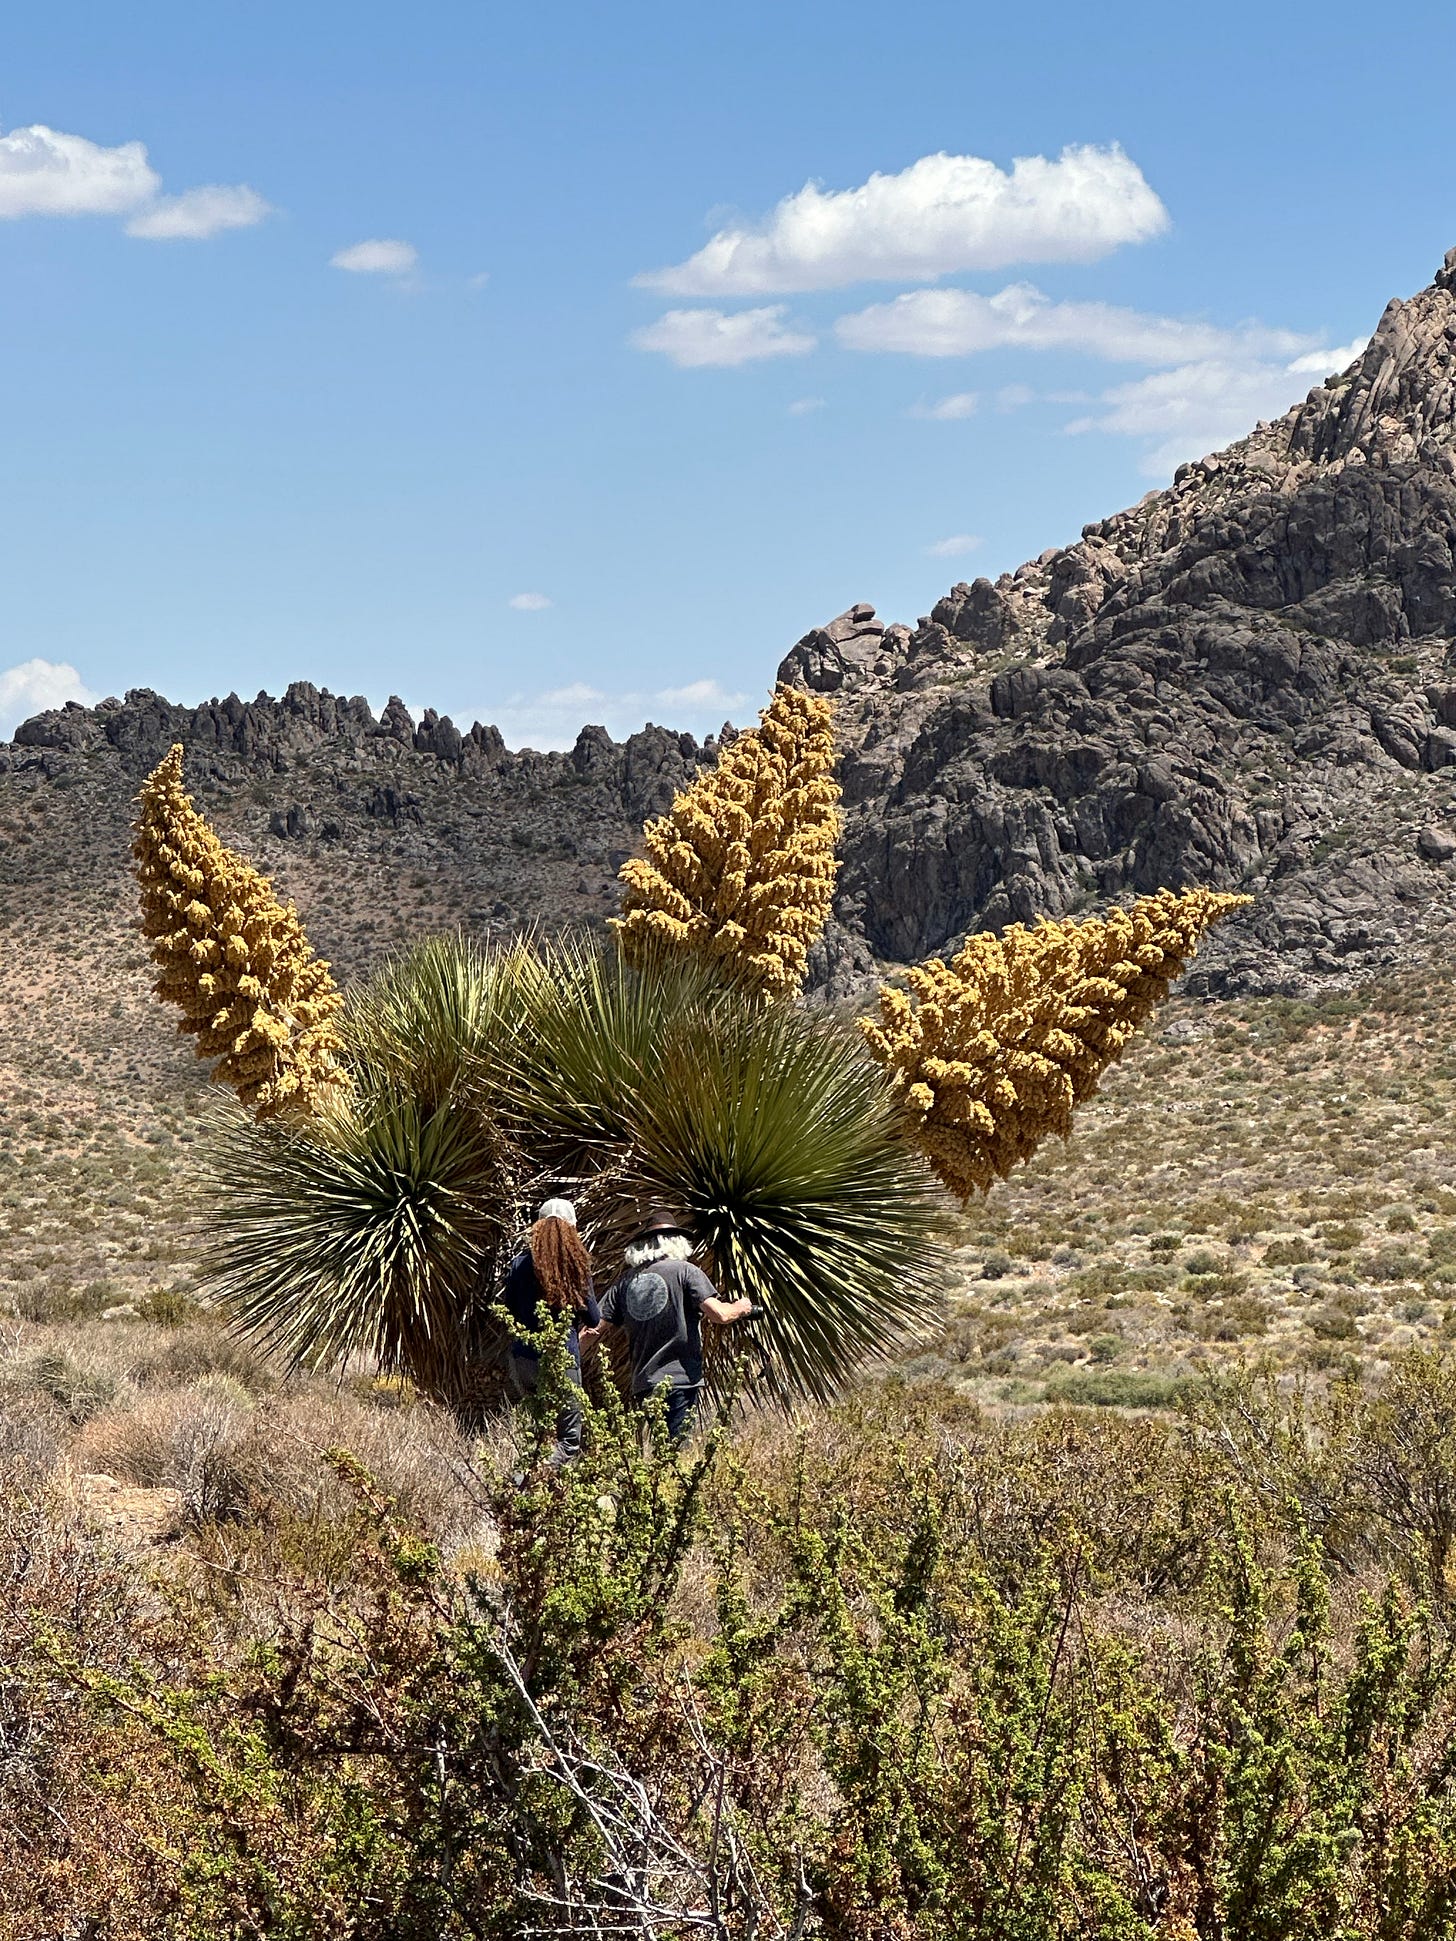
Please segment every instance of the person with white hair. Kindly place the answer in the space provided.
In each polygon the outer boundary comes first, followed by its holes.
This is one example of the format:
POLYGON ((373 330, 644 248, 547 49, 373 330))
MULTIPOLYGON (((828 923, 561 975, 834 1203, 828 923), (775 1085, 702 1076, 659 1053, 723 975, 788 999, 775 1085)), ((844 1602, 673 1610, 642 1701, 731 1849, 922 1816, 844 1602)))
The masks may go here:
POLYGON ((554 1197, 543 1202, 523 1250, 513 1258, 501 1297, 518 1329, 508 1356, 507 1375, 512 1392, 519 1400, 536 1391, 540 1372, 539 1351, 526 1336, 537 1335, 552 1317, 571 1315, 566 1341, 568 1375, 573 1389, 559 1411, 551 1463, 557 1467, 580 1455, 583 1413, 578 1395, 581 1388, 581 1341, 583 1328, 594 1328, 600 1323, 600 1309, 595 1298, 590 1257, 577 1232, 575 1209, 570 1201, 554 1197))
POLYGON ((706 1275, 691 1260, 694 1244, 682 1217, 660 1207, 647 1214, 625 1252, 623 1271, 601 1299, 601 1323, 583 1332, 582 1339, 589 1342, 609 1328, 622 1328, 627 1333, 634 1399, 645 1401, 665 1387, 667 1429, 673 1444, 683 1441, 692 1425, 702 1386, 702 1320, 724 1325, 761 1313, 748 1298, 724 1302, 706 1275))

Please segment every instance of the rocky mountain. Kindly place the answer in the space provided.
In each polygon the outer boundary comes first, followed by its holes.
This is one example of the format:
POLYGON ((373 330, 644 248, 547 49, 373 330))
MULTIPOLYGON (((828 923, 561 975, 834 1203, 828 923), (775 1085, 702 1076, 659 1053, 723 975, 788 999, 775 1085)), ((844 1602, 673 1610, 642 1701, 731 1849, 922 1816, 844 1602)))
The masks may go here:
MULTIPOLYGON (((1172 485, 998 580, 958 585, 915 627, 883 624, 859 604, 791 649, 780 675, 839 698, 847 829, 836 921, 816 958, 817 983, 831 994, 853 994, 879 964, 911 961, 952 945, 969 930, 1080 909, 1129 892, 1200 882, 1258 892, 1249 916, 1226 930, 1197 973, 1211 991, 1301 991, 1449 947, 1456 924, 1456 250, 1430 288, 1387 308, 1364 355, 1286 415, 1226 451, 1180 469, 1172 485)), ((511 753, 488 725, 464 731, 428 710, 417 725, 397 699, 376 719, 366 703, 295 684, 283 697, 176 707, 149 692, 36 716, 0 749, 0 918, 45 929, 58 899, 122 908, 131 797, 142 774, 178 738, 207 812, 300 899, 319 944, 351 970, 420 927, 462 924, 478 930, 603 917, 615 904, 615 872, 641 827, 717 748, 652 726, 620 743, 588 726, 567 754, 511 753)))
POLYGON ((1387 307, 1364 354, 1287 414, 1225 451, 1180 468, 1172 485, 1002 578, 958 585, 914 628, 882 625, 860 605, 794 647, 780 675, 839 697, 849 824, 831 957, 842 978, 865 947, 889 961, 917 960, 972 929, 1072 911, 1129 892, 1201 882, 1258 892, 1254 909, 1211 949, 1199 975, 1216 989, 1292 991, 1369 971, 1405 953, 1449 946, 1456 895, 1456 249, 1428 289, 1387 307))

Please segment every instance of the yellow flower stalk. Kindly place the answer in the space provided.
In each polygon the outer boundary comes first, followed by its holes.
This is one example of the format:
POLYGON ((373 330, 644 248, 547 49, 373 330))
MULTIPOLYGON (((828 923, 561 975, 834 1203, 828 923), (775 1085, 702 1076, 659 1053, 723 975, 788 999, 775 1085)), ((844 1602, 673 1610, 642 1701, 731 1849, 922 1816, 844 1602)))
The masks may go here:
POLYGON ((337 1057, 339 1041, 332 1022, 342 1002, 325 963, 315 956, 293 906, 280 904, 268 879, 224 845, 183 788, 183 748, 177 743, 142 785, 133 852, 141 895, 142 927, 160 971, 153 989, 182 1010, 179 1030, 196 1035, 198 1057, 218 1059, 212 1077, 231 1086, 257 1118, 307 1114, 348 1095, 349 1080, 337 1057))
POLYGON ((1050 1134, 1067 1135, 1075 1107, 1094 1093, 1103 1073, 1163 999, 1209 927, 1251 899, 1197 888, 1183 893, 1163 891, 1102 917, 1010 927, 1003 935, 972 936, 949 963, 935 958, 907 973, 906 988, 881 987, 879 1022, 860 1020, 860 1029, 902 1100, 914 1138, 947 1188, 964 1200, 1006 1175, 1050 1134))
POLYGON ((720 961, 769 996, 792 995, 803 986, 809 950, 830 913, 837 866, 835 852, 840 826, 831 705, 825 698, 780 685, 754 728, 725 748, 716 768, 678 794, 669 813, 645 825, 645 856, 628 861, 619 873, 627 889, 622 917, 611 920, 621 946, 631 959, 662 943, 720 961))

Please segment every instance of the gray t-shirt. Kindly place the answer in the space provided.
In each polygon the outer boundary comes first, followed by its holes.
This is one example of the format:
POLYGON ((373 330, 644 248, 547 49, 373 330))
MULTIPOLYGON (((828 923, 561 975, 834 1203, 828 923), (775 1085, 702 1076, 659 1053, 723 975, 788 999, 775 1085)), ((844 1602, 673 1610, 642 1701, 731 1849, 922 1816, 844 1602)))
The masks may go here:
POLYGON ((716 1297, 716 1291, 704 1273, 690 1262, 660 1258, 644 1266, 625 1271, 607 1291, 600 1304, 603 1319, 627 1330, 635 1396, 641 1396, 665 1382, 677 1387, 696 1385, 702 1377, 701 1317, 703 1299, 716 1297))

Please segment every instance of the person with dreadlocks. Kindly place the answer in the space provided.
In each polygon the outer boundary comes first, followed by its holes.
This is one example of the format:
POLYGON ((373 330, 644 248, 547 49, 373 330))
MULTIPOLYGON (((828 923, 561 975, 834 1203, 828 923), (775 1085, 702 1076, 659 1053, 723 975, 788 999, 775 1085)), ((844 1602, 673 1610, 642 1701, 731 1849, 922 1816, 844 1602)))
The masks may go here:
POLYGON ((574 1460, 581 1452, 583 1410, 577 1393, 581 1388, 581 1328, 598 1326, 601 1313, 594 1295, 591 1260, 577 1232, 575 1210, 570 1201, 553 1197, 542 1204, 523 1251, 512 1260, 501 1298, 518 1329, 508 1360, 508 1379, 513 1394, 521 1400, 536 1390, 540 1372, 539 1350, 524 1336, 537 1335, 549 1319, 569 1314, 570 1324, 566 1339, 568 1375, 573 1389, 559 1411, 551 1462, 554 1467, 574 1460))

